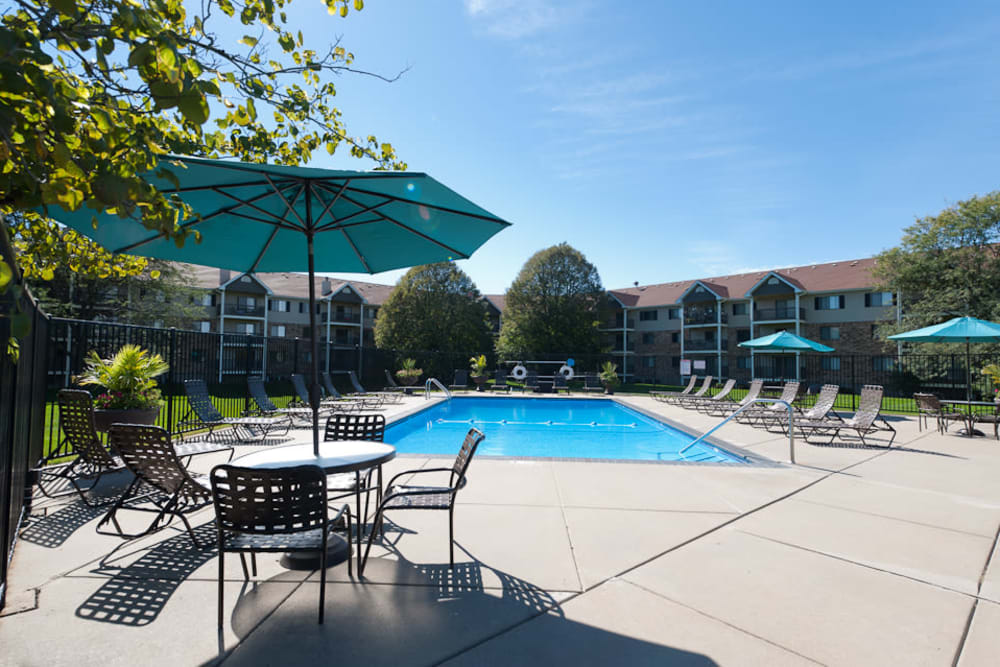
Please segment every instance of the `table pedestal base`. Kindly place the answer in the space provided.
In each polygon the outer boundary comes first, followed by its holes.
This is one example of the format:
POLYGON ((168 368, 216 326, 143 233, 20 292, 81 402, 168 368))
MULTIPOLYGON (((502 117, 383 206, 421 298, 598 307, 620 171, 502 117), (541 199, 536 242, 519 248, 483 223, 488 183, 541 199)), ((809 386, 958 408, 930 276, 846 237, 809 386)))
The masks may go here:
MULTIPOLYGON (((279 563, 288 570, 314 570, 319 568, 321 563, 321 552, 317 551, 304 551, 288 552, 282 555, 279 563)), ((328 539, 326 564, 328 568, 346 561, 351 557, 352 551, 350 544, 343 538, 338 535, 330 534, 328 539)))
POLYGON ((977 429, 973 428, 971 431, 967 428, 963 428, 955 432, 959 435, 967 437, 985 437, 985 434, 977 429))

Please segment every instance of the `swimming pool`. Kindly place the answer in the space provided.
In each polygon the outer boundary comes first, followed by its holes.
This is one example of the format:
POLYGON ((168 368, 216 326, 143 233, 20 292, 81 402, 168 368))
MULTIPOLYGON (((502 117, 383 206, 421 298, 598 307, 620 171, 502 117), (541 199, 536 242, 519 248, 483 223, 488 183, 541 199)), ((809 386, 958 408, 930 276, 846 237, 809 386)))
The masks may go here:
POLYGON ((486 438, 478 450, 481 455, 518 457, 587 458, 629 460, 747 463, 746 459, 713 446, 700 443, 681 455, 680 450, 692 442, 695 437, 616 402, 606 399, 483 397, 458 397, 444 401, 394 423, 388 427, 385 437, 401 453, 453 455, 470 426, 485 432, 486 438))

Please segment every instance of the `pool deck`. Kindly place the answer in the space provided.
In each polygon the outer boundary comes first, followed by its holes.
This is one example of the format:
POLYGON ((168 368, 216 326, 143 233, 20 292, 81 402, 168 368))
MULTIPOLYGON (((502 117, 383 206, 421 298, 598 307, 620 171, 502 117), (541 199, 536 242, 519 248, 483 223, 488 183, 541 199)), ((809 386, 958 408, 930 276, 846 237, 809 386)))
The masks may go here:
MULTIPOLYGON (((447 568, 447 514, 440 512, 390 513, 385 545, 374 548, 364 582, 348 576, 345 563, 328 571, 325 625, 316 625, 318 573, 285 571, 270 554, 261 556, 258 580, 244 585, 235 557, 228 558, 224 633, 216 633, 216 557, 214 549, 196 550, 185 533, 173 528, 129 543, 93 532, 101 513, 73 500, 38 500, 15 552, 7 607, 0 618, 0 665, 285 664, 332 662, 349 665, 664 664, 995 665, 1000 655, 1000 442, 918 430, 915 418, 891 417, 899 433, 892 449, 797 444, 797 465, 788 465, 788 438, 732 423, 720 430, 720 438, 781 464, 769 466, 688 465, 482 459, 474 461, 456 511, 456 569, 447 568)), ((616 398, 702 432, 719 421, 640 397, 616 398)), ((390 462, 387 473, 447 464, 451 461, 408 456, 390 462)), ((194 516, 199 534, 214 538, 211 508, 194 516)), ((425 407, 423 398, 411 397, 394 414, 425 407)), ((220 459, 204 455, 192 467, 205 472, 220 459)))

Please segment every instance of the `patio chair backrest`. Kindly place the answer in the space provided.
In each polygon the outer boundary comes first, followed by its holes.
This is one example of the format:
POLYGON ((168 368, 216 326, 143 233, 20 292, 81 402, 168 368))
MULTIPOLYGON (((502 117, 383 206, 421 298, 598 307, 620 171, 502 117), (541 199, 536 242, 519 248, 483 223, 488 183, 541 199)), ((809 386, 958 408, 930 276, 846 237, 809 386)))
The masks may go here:
POLYGON ((697 374, 692 374, 689 379, 688 383, 685 387, 680 393, 683 395, 689 394, 693 390, 698 378, 697 374))
POLYGON ((366 389, 361 385, 358 379, 353 370, 348 371, 351 383, 354 389, 359 393, 364 394, 368 393, 366 389))
POLYGON ((527 372, 525 379, 525 387, 538 387, 538 374, 536 370, 532 370, 527 372))
POLYGON ((703 396, 707 393, 710 388, 713 378, 712 374, 705 377, 701 386, 695 394, 692 395, 695 397, 699 397, 703 396))
POLYGON ((387 386, 395 388, 399 388, 400 386, 393 377, 388 369, 384 369, 388 384, 387 386))
POLYGON ((936 395, 928 393, 915 393, 914 398, 919 411, 923 412, 936 413, 941 412, 941 403, 936 395))
POLYGON ((732 391, 736 384, 736 380, 730 377, 725 383, 718 393, 713 396, 712 399, 720 401, 727 397, 730 392, 732 391))
POLYGON ((327 520, 327 502, 326 477, 321 467, 313 465, 279 468, 246 468, 229 465, 219 465, 212 469, 210 477, 218 529, 250 534, 285 534, 305 531, 323 527, 327 520))
MULTIPOLYGON (((802 384, 798 381, 790 381, 785 383, 780 396, 779 399, 790 404, 798 397, 799 389, 802 384)), ((778 409, 785 409, 784 405, 778 404, 771 404, 778 409)))
POLYGON ((115 465, 112 457, 102 445, 95 426, 93 402, 90 393, 84 390, 64 389, 59 391, 58 397, 60 426, 75 453, 87 463, 100 467, 111 467, 115 465))
POLYGON ((311 405, 309 398, 309 392, 306 386, 303 374, 293 373, 290 377, 294 390, 298 396, 300 402, 307 406, 311 405))
POLYGON ((506 386, 506 370, 502 369, 497 369, 495 376, 495 382, 494 386, 506 386))
POLYGON ((338 440, 362 440, 383 442, 386 424, 385 416, 381 414, 356 414, 336 413, 329 418, 326 425, 324 439, 325 441, 338 440))
POLYGON ((812 408, 806 412, 806 416, 812 419, 822 418, 828 414, 834 407, 839 391, 839 385, 831 384, 826 384, 821 387, 815 403, 812 408))
POLYGON ((155 488, 169 495, 180 492, 181 497, 207 499, 208 492, 193 479, 178 457, 172 444, 169 432, 158 426, 123 424, 113 424, 109 430, 109 443, 121 458, 125 465, 140 479, 155 488))
POLYGON ((752 380, 747 393, 745 397, 740 401, 740 405, 745 405, 754 401, 758 398, 763 386, 763 380, 757 379, 752 380))
POLYGON ((860 395, 858 409, 854 416, 854 420, 855 424, 863 426, 871 426, 880 413, 882 399, 884 391, 883 387, 879 385, 864 385, 860 395))
POLYGON ((209 423, 215 423, 224 421, 223 417, 215 407, 211 400, 208 390, 206 382, 200 379, 184 380, 184 385, 190 407, 202 422, 209 423))
POLYGON ((458 369, 454 373, 454 379, 453 386, 468 386, 468 370, 458 369))
POLYGON ((453 465, 450 477, 450 487, 455 490, 452 495, 465 484, 466 472, 479 445, 485 436, 482 432, 475 428, 470 428, 464 440, 459 452, 453 465))
POLYGON ((554 376, 554 387, 559 388, 564 388, 568 387, 567 381, 564 375, 560 373, 556 373, 554 376))
POLYGON ((322 384, 328 395, 335 398, 339 399, 343 397, 333 384, 331 374, 327 371, 323 371, 321 374, 321 378, 322 384))
POLYGON ((263 412, 274 412, 278 410, 277 406, 272 402, 268 395, 262 378, 258 377, 248 377, 248 390, 252 398, 257 405, 258 409, 263 412))
POLYGON ((584 377, 585 387, 588 388, 600 388, 601 386, 599 377, 595 374, 588 374, 584 377))

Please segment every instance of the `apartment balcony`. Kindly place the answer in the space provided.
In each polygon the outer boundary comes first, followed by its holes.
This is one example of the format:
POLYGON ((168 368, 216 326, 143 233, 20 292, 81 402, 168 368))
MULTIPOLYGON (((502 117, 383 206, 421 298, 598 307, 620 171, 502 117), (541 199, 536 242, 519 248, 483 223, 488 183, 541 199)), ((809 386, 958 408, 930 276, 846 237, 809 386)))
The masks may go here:
POLYGON ((335 312, 329 313, 323 311, 320 318, 323 323, 330 322, 336 324, 346 324, 357 325, 361 323, 360 313, 339 313, 335 312))
POLYGON ((263 318, 265 313, 264 305, 249 306, 237 304, 227 304, 225 308, 225 316, 263 318))
MULTIPOLYGON (((717 310, 691 310, 685 309, 684 316, 684 326, 715 325, 720 322, 717 310)), ((727 312, 721 312, 721 324, 726 324, 728 320, 727 312)))
POLYGON ((728 348, 728 340, 722 339, 720 348, 720 342, 715 340, 684 340, 684 348, 685 352, 692 351, 717 351, 721 349, 724 350, 728 348))
POLYGON ((805 320, 805 308, 783 307, 776 307, 774 308, 762 308, 754 310, 754 323, 772 321, 793 320, 805 320))
POLYGON ((605 322, 598 330, 607 331, 634 330, 635 328, 635 319, 630 317, 627 321, 622 317, 618 317, 612 322, 605 322))

